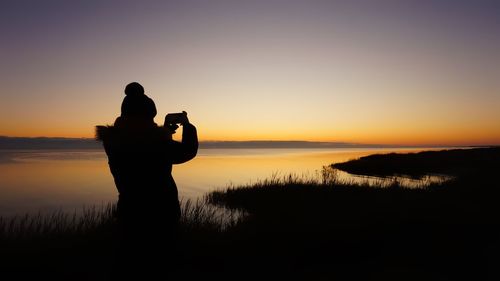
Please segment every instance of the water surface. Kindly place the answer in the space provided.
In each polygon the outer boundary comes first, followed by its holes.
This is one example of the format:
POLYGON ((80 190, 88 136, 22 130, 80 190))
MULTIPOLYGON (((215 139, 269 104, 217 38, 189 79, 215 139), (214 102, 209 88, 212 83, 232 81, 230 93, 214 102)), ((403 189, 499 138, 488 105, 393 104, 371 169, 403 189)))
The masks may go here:
MULTIPOLYGON (((79 151, 69 150, 0 150, 0 215, 9 216, 17 214, 43 212, 55 210, 73 211, 79 210, 84 206, 105 204, 116 201, 118 195, 108 167, 106 155, 100 150, 83 150, 79 151)), ((403 149, 399 148, 389 149, 352 149, 341 148, 337 149, 200 149, 197 157, 188 163, 174 166, 173 174, 178 186, 181 199, 195 199, 212 190, 224 188, 229 185, 249 184, 276 174, 283 176, 292 173, 300 176, 315 177, 323 166, 376 153, 401 152, 413 152, 431 149, 424 148, 403 149)), ((340 178, 356 180, 361 178, 345 173, 339 173, 340 178)))

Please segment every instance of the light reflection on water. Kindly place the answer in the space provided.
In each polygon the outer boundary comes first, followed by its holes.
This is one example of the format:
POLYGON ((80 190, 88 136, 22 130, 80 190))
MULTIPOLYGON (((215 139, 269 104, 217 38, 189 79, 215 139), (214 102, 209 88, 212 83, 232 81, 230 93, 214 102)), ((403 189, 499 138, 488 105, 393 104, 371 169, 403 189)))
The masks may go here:
POLYGON ((385 177, 366 176, 362 176, 352 175, 344 172, 340 172, 343 173, 343 178, 350 182, 357 183, 364 183, 368 185, 375 186, 388 187, 396 185, 408 188, 424 188, 432 184, 437 184, 445 182, 454 178, 452 176, 444 175, 426 175, 419 179, 410 178, 403 175, 399 176, 385 177))
MULTIPOLYGON (((90 205, 104 205, 117 199, 117 194, 104 152, 99 150, 73 151, 36 150, 28 151, 0 150, 0 215, 7 216, 22 213, 31 213, 57 210, 74 211, 90 205)), ((191 199, 195 200, 211 190, 224 188, 229 185, 236 185, 252 183, 277 174, 284 176, 290 174, 307 177, 318 177, 323 166, 356 158, 375 153, 404 152, 430 150, 429 148, 401 149, 371 149, 200 149, 197 157, 188 163, 174 166, 173 174, 178 186, 181 200, 191 199)), ((339 171, 337 175, 341 180, 377 182, 379 178, 374 178, 355 176, 339 171)), ((403 185, 413 187, 420 185, 421 181, 399 178, 403 185)), ((436 182, 445 179, 439 176, 430 176, 424 180, 431 182, 436 182)))

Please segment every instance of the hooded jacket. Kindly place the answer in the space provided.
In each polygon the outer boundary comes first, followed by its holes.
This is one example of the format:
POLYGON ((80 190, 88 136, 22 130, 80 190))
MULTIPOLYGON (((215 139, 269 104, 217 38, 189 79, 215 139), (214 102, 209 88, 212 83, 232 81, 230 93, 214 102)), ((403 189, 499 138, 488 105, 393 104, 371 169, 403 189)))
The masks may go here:
POLYGON ((169 204, 178 206, 178 193, 176 185, 171 173, 173 164, 180 164, 190 160, 196 156, 198 148, 198 141, 196 129, 191 123, 183 125, 182 142, 172 141, 172 132, 167 128, 158 126, 154 123, 116 122, 115 126, 96 126, 96 139, 102 142, 108 158, 108 163, 115 182, 116 187, 119 193, 119 202, 131 202, 136 205, 148 205, 169 204))

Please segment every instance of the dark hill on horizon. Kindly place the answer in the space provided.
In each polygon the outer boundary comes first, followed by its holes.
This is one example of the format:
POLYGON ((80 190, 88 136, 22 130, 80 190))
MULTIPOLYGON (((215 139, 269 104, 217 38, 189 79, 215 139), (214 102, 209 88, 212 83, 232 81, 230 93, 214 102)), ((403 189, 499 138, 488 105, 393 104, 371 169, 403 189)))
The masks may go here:
MULTIPOLYGON (((248 149, 269 148, 276 149, 283 148, 287 149, 304 148, 373 148, 406 147, 404 146, 370 144, 364 144, 340 142, 324 142, 302 141, 280 141, 258 140, 252 141, 204 141, 200 142, 200 148, 205 149, 219 149, 223 148, 230 149, 248 149)), ((101 149, 103 145, 92 138, 76 138, 54 137, 14 137, 0 136, 0 149, 101 149)))

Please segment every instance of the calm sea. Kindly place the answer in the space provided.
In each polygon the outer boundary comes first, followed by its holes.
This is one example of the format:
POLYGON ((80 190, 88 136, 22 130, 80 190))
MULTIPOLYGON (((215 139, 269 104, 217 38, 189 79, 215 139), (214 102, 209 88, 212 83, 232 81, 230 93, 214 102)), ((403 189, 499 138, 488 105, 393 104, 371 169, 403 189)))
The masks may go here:
MULTIPOLYGON (((10 216, 19 214, 43 212, 56 210, 71 211, 81 210, 84 206, 101 205, 116 201, 117 195, 113 180, 108 168, 106 156, 102 150, 65 151, 57 150, 0 150, 0 216, 10 216)), ((252 183, 275 175, 284 176, 292 173, 300 176, 315 177, 323 166, 356 158, 375 153, 428 151, 430 148, 352 149, 338 148, 340 149, 201 149, 196 158, 187 163, 174 166, 173 174, 178 186, 181 199, 195 199, 214 189, 222 189, 227 186, 252 183)), ((356 180, 360 178, 341 172, 338 177, 356 180)))

